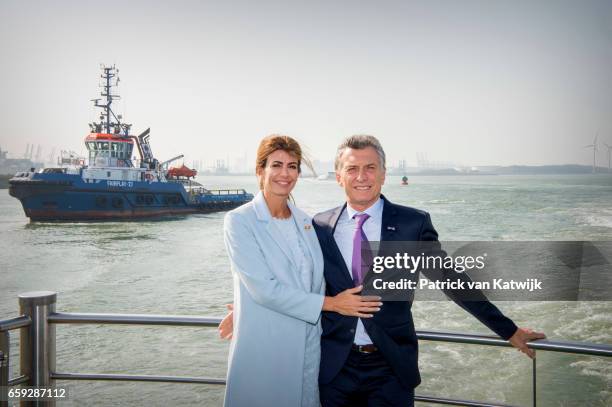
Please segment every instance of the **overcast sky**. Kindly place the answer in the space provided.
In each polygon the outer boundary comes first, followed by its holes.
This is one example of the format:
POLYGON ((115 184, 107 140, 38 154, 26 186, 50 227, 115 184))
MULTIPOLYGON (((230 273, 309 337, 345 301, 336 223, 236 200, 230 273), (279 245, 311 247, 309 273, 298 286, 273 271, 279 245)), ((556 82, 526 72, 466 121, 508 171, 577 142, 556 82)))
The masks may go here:
POLYGON ((0 147, 14 157, 24 154, 27 143, 41 144, 45 155, 53 148, 84 151, 83 139, 89 132, 87 124, 99 115, 89 100, 98 97, 99 63, 114 64, 120 69, 120 101, 115 106, 137 133, 151 126, 152 148, 160 160, 185 152, 187 160, 244 157, 253 162, 258 141, 270 132, 284 133, 298 138, 316 159, 330 160, 342 137, 356 133, 374 134, 382 141, 392 165, 405 158, 410 166, 416 164, 416 152, 426 153, 429 160, 478 165, 592 163, 592 151, 584 148, 599 133, 599 164, 608 165, 603 141, 612 146, 612 2, 608 1, 264 1, 155 1, 0 1, 0 147))

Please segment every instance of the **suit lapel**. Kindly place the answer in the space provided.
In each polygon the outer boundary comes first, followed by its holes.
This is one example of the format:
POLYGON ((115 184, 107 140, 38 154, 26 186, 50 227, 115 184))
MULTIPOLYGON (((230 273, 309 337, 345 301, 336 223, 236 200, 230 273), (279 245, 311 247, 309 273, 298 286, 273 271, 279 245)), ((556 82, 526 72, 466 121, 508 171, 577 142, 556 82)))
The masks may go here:
POLYGON ((331 237, 333 240, 333 235, 337 226, 337 224, 341 214, 345 211, 347 206, 346 201, 344 204, 336 208, 335 208, 330 217, 329 224, 331 232, 331 237))
MULTIPOLYGON (((381 226, 381 235, 379 249, 379 254, 382 249, 383 243, 385 241, 392 241, 397 240, 396 236, 399 231, 399 226, 397 223, 397 211, 393 204, 391 203, 381 194, 381 198, 383 199, 383 210, 381 226)), ((337 259, 345 279, 350 286, 354 286, 353 280, 340 251, 333 236, 340 217, 346 209, 346 202, 345 204, 335 209, 329 219, 329 226, 328 230, 330 234, 328 237, 328 243, 334 255, 337 259)))
POLYGON ((397 216, 396 218, 397 211, 394 205, 387 200, 382 194, 381 197, 383 200, 383 206, 381 238, 381 246, 383 241, 392 241, 397 240, 396 236, 399 231, 399 226, 397 222, 397 216))
POLYGON ((346 209, 346 202, 343 205, 335 209, 332 213, 329 219, 329 227, 327 230, 329 231, 328 240, 329 249, 332 253, 335 259, 336 259, 335 263, 338 264, 341 271, 342 277, 348 287, 354 287, 354 283, 351 276, 350 272, 347 267, 345 261, 335 240, 334 235, 340 217, 346 209))

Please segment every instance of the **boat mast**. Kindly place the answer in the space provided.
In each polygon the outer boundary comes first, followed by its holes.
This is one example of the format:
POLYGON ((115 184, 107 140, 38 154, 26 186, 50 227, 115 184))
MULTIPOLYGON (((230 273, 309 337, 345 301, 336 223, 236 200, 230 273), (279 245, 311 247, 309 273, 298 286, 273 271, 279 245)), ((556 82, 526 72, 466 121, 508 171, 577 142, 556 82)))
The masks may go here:
POLYGON ((106 98, 106 103, 100 103, 100 99, 93 99, 94 106, 104 109, 100 116, 101 121, 99 125, 94 125, 100 133, 103 129, 106 134, 119 134, 122 129, 126 137, 128 136, 131 125, 127 124, 121 123, 122 115, 116 115, 111 108, 112 100, 118 100, 121 96, 112 93, 112 86, 118 86, 119 78, 117 75, 120 71, 114 67, 101 66, 103 71, 101 77, 103 80, 101 96, 106 98), (114 120, 115 121, 111 121, 111 115, 114 120), (112 80, 116 77, 115 81, 112 80))

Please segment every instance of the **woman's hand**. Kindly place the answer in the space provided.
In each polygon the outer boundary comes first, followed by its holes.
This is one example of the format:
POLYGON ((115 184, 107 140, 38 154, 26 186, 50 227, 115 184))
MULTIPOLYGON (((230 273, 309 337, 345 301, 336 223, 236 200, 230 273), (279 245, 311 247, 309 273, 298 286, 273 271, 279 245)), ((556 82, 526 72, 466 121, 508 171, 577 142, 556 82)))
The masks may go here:
POLYGON ((219 336, 223 339, 228 340, 232 338, 233 332, 233 304, 225 304, 229 312, 222 320, 218 327, 219 336))
POLYGON ((363 286, 359 286, 354 288, 348 289, 340 293, 333 297, 325 297, 323 305, 323 311, 330 311, 339 313, 346 316, 353 316, 363 318, 371 318, 373 313, 379 311, 382 304, 380 301, 381 298, 377 296, 362 296, 358 294, 362 291, 363 286))

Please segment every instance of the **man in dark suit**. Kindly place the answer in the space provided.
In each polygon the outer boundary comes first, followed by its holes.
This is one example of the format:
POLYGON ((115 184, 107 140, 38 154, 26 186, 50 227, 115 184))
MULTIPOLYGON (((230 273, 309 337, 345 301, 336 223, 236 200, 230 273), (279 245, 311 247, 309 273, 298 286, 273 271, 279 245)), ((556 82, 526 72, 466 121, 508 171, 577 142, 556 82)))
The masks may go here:
MULTIPOLYGON (((322 320, 321 361, 319 378, 321 402, 324 407, 341 406, 410 406, 414 404, 414 388, 421 382, 418 367, 418 345, 409 301, 385 301, 373 318, 361 318, 345 316, 335 312, 323 312, 322 320)), ((316 215, 313 222, 324 256, 324 273, 328 296, 334 296, 352 287, 359 286, 364 276, 359 274, 361 246, 369 241, 430 241, 435 248, 439 238, 432 224, 429 214, 423 211, 391 203, 380 194, 385 178, 385 153, 377 139, 372 136, 351 136, 339 146, 335 164, 337 181, 345 189, 346 203, 341 206, 316 215)), ((518 327, 483 296, 481 301, 462 301, 461 296, 446 292, 455 302, 500 336, 529 356, 534 357, 533 351, 527 347, 527 341, 544 338, 544 334, 518 327)))

